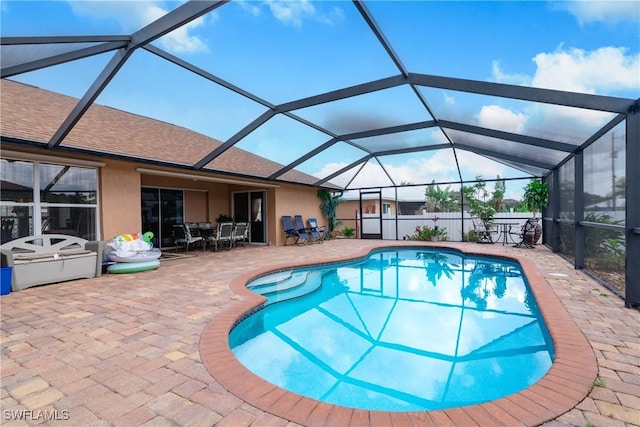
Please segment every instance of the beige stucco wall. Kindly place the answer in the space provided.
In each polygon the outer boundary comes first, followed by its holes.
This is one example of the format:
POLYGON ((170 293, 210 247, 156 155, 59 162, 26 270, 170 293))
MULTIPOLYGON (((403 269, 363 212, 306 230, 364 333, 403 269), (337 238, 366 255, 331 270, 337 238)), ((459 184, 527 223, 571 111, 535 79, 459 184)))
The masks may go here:
POLYGON ((275 206, 273 207, 275 215, 272 218, 275 223, 276 234, 273 241, 279 246, 283 244, 285 239, 281 217, 284 215, 302 215, 305 222, 308 218, 313 217, 317 218, 319 225, 326 225, 326 219, 322 214, 319 207, 321 202, 317 195, 317 188, 311 187, 295 186, 287 184, 283 184, 276 192, 275 206))
POLYGON ((356 211, 360 211, 359 204, 359 200, 346 200, 348 201, 343 201, 338 205, 337 212, 337 218, 344 219, 351 219, 356 218, 356 211))
POLYGON ((146 186, 181 189, 185 190, 185 207, 186 221, 195 222, 209 221, 216 225, 216 219, 219 214, 231 214, 232 192, 261 191, 266 192, 266 241, 274 245, 282 245, 284 241, 284 233, 281 220, 281 215, 302 215, 305 220, 310 217, 316 217, 320 225, 324 225, 326 221, 322 215, 319 208, 320 201, 317 196, 317 189, 313 187, 282 184, 275 188, 271 187, 239 185, 235 184, 226 184, 156 176, 142 176, 141 185, 146 186), (194 194, 200 190, 207 190, 208 203, 206 207, 208 216, 203 207, 202 195, 194 194))
POLYGON ((107 161, 105 167, 100 168, 100 203, 101 235, 103 240, 109 240, 120 234, 141 232, 141 193, 140 176, 134 164, 116 161, 107 161))
POLYGON ((147 187, 157 187, 161 188, 183 190, 185 193, 184 205, 185 209, 185 222, 209 222, 214 223, 218 215, 222 213, 228 214, 230 210, 230 202, 229 185, 225 183, 221 183, 199 180, 188 179, 151 175, 142 175, 141 180, 141 185, 147 187))
MULTIPOLYGON (((99 235, 102 240, 109 240, 120 234, 142 232, 141 203, 141 187, 151 187, 181 190, 185 191, 185 222, 210 222, 215 225, 218 214, 231 214, 232 193, 238 191, 264 191, 266 195, 266 241, 274 245, 282 245, 284 241, 284 233, 281 219, 282 215, 302 215, 305 221, 311 217, 317 218, 320 225, 326 225, 326 220, 319 209, 320 201, 317 196, 317 188, 313 187, 283 183, 273 188, 273 181, 264 186, 258 183, 254 186, 223 183, 194 179, 141 174, 136 168, 150 166, 136 163, 88 156, 73 156, 80 160, 97 161, 104 163, 103 167, 98 167, 99 179, 99 235)), ((23 150, 37 154, 44 154, 39 151, 31 150, 23 150)), ((164 169, 171 172, 177 170, 164 169)), ((46 155, 51 156, 47 151, 46 155)))

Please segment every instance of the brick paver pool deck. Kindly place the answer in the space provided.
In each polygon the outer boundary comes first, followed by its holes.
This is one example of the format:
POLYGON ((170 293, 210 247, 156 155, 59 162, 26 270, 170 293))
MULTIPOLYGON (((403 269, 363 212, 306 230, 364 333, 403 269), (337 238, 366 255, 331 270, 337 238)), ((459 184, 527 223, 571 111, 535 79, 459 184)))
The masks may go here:
POLYGON ((640 426, 640 311, 624 308, 624 301, 544 247, 528 250, 499 245, 450 244, 462 250, 520 257, 531 282, 541 282, 533 288, 556 344, 558 359, 546 377, 527 390, 492 403, 448 411, 439 411, 408 414, 358 411, 323 404, 276 389, 242 369, 225 348, 226 333, 240 313, 258 301, 241 290, 244 280, 260 271, 284 264, 319 262, 340 257, 353 257, 374 247, 396 245, 400 242, 356 240, 352 239, 301 247, 242 247, 229 251, 210 252, 190 251, 193 257, 163 261, 159 270, 132 274, 109 274, 96 278, 32 288, 0 297, 1 331, 2 425, 137 426, 158 426, 417 425, 463 425, 640 426))

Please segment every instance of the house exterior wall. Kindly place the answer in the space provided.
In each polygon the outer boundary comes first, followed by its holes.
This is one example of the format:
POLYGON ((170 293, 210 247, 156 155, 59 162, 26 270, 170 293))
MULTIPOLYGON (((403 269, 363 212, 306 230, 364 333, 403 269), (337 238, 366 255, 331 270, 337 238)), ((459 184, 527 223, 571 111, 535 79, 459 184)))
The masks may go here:
POLYGON ((182 190, 185 192, 185 221, 190 222, 212 222, 214 225, 218 214, 230 214, 230 188, 229 184, 198 180, 151 175, 141 175, 141 185, 145 187, 155 187, 182 190))
MULTIPOLYGON (((356 217, 356 211, 360 211, 360 200, 343 200, 338 206, 338 218, 352 219, 356 217)), ((374 200, 363 200, 362 207, 364 213, 376 214, 380 214, 382 210, 378 199, 374 200)), ((390 210, 387 215, 395 215, 396 209, 394 200, 387 200, 383 199, 381 203, 385 204, 386 203, 390 205, 390 210)))
MULTIPOLYGON (((320 200, 317 195, 317 188, 311 187, 296 186, 288 184, 284 184, 276 190, 275 203, 271 212, 276 213, 270 218, 275 222, 274 227, 276 231, 275 237, 272 241, 279 246, 284 244, 285 237, 281 217, 285 215, 301 215, 305 221, 311 217, 317 218, 319 226, 326 225, 327 221, 320 211, 320 200)), ((270 240, 272 235, 270 233, 270 240)))
MULTIPOLYGON (((193 179, 144 174, 138 171, 139 167, 150 168, 139 163, 88 156, 73 156, 79 160, 96 161, 103 163, 103 167, 97 167, 99 191, 98 206, 98 229, 101 240, 109 240, 120 234, 142 232, 141 203, 141 187, 151 187, 184 190, 185 222, 210 222, 215 225, 218 214, 231 214, 232 194, 237 191, 264 191, 266 195, 266 230, 267 242, 276 245, 282 245, 284 241, 284 233, 281 220, 282 215, 302 215, 305 220, 310 217, 316 217, 321 225, 326 223, 319 209, 320 201, 317 196, 317 188, 283 183, 276 188, 261 186, 259 182, 254 186, 222 183, 193 179)), ((72 156, 59 156, 60 163, 65 164, 72 156)), ((58 156, 46 152, 53 164, 58 156)), ((25 150, 34 154, 45 153, 25 150)))
POLYGON ((140 175, 133 164, 116 161, 107 161, 104 167, 99 168, 100 197, 99 206, 99 214, 101 227, 100 234, 103 240, 109 240, 120 234, 137 232, 141 231, 141 188, 140 175))
MULTIPOLYGON (((349 227, 358 230, 359 226, 358 226, 356 218, 357 216, 356 212, 360 212, 359 200, 344 200, 337 206, 337 218, 340 222, 336 227, 336 231, 341 231, 345 227, 349 227)), ((378 201, 375 201, 376 206, 378 201)))

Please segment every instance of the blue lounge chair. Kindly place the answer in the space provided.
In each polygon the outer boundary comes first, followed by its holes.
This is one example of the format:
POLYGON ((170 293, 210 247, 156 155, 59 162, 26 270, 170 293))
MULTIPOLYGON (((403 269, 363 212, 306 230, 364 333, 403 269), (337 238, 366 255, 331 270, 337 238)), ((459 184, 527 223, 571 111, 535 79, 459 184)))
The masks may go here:
POLYGON ((323 243, 326 237, 326 231, 327 231, 325 227, 319 227, 316 218, 308 218, 308 228, 310 233, 314 239, 318 243, 323 243))
POLYGON ((309 229, 305 226, 304 221, 301 215, 295 215, 294 217, 295 223, 294 223, 299 237, 299 241, 302 240, 302 244, 308 243, 308 244, 312 243, 312 236, 309 229))
POLYGON ((299 237, 297 230, 295 227, 291 216, 282 216, 282 220, 285 237, 284 245, 286 246, 289 239, 295 240, 293 244, 297 244, 299 237))

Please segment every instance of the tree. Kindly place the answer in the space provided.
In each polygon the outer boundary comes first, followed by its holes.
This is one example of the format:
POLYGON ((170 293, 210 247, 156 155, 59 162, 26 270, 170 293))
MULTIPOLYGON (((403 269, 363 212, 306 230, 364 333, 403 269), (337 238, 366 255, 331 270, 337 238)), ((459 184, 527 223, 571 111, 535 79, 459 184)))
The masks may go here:
POLYGON ((491 199, 491 203, 496 212, 502 212, 504 209, 504 197, 506 190, 506 184, 504 179, 500 179, 499 174, 495 183, 494 191, 491 199))
POLYGON ((337 211, 337 207, 341 200, 342 193, 335 194, 328 190, 324 189, 320 189, 317 193, 317 197, 321 199, 320 209, 327 219, 329 231, 334 231, 335 227, 340 224, 336 220, 337 211))
POLYGON ((425 195, 425 209, 430 212, 448 212, 454 210, 457 206, 457 200, 448 185, 444 190, 438 185, 435 184, 435 180, 433 180, 431 184, 426 186, 425 195))
POLYGON ((481 176, 476 176, 477 182, 472 186, 463 186, 462 190, 465 202, 471 215, 479 217, 484 222, 487 229, 491 228, 496 211, 492 205, 488 190, 486 188, 486 183, 481 176))
POLYGON ((532 180, 525 186, 524 191, 523 200, 535 217, 535 214, 542 211, 548 204, 548 188, 546 183, 536 180, 532 180))

